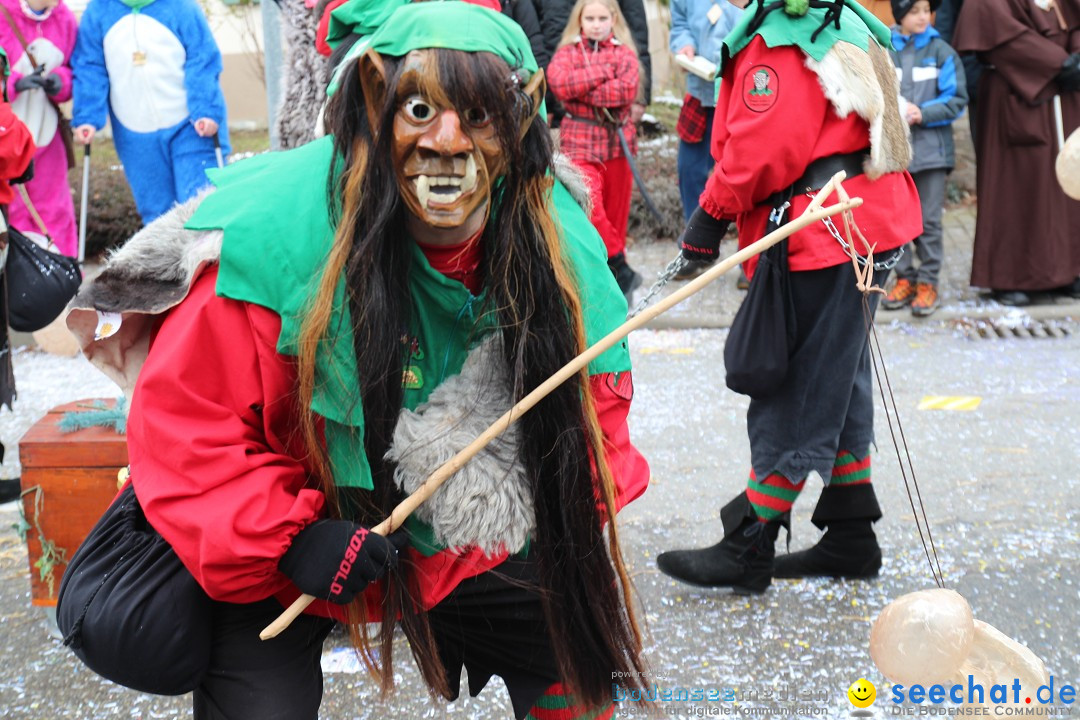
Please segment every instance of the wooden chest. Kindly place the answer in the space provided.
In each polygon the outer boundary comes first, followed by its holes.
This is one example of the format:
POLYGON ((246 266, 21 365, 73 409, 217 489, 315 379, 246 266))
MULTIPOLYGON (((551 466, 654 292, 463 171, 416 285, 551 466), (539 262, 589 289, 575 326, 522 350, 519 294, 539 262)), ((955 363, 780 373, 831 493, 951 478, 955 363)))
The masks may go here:
MULTIPOLYGON (((23 507, 28 526, 27 537, 33 605, 54 606, 65 564, 118 493, 118 472, 128 464, 126 438, 111 427, 91 427, 63 433, 56 427, 66 412, 95 409, 96 400, 83 400, 56 407, 26 432, 19 443, 22 472, 23 507), (42 578, 41 563, 47 571, 51 565, 51 577, 42 578), (43 552, 43 537, 46 547, 53 547, 56 552, 43 552)), ((107 408, 115 407, 116 399, 105 400, 107 408)))

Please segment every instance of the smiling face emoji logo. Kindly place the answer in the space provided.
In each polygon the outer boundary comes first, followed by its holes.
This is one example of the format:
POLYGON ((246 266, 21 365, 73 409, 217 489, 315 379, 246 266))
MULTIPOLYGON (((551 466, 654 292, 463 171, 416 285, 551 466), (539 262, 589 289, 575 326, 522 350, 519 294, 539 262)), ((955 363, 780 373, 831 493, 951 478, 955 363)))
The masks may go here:
POLYGON ((849 687, 847 694, 848 698, 852 705, 858 708, 866 708, 873 704, 876 698, 876 689, 874 685, 865 679, 861 678, 849 687))

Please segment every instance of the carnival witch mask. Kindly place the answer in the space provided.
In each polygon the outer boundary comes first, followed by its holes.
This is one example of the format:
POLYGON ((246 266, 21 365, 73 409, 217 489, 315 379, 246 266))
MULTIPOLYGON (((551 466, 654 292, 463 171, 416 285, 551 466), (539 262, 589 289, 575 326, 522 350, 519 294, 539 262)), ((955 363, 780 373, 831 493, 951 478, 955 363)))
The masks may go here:
MULTIPOLYGON (((411 50, 402 60, 395 88, 389 89, 381 55, 370 49, 359 59, 359 72, 373 133, 378 133, 387 102, 393 105, 391 154, 401 197, 409 212, 427 226, 446 229, 468 226, 471 231, 484 226, 494 183, 507 171, 504 149, 506 142, 521 139, 538 112, 545 88, 542 72, 513 71, 506 67, 507 87, 518 88, 526 76, 529 82, 515 92, 528 101, 528 107, 516 116, 517 132, 506 138, 507 112, 514 112, 514 103, 504 94, 485 99, 475 96, 454 102, 449 85, 459 79, 453 76, 446 84, 440 80, 448 64, 439 62, 439 53, 448 51, 427 48, 411 50)), ((491 55, 492 62, 505 62, 491 55)))

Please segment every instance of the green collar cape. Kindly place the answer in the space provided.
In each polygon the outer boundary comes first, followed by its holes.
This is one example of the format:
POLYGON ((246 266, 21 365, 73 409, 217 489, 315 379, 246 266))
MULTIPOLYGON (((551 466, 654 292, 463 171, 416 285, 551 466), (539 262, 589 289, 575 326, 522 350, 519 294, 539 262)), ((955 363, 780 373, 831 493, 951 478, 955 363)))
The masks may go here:
MULTIPOLYGON (((208 174, 218 190, 207 196, 186 226, 192 230, 222 229, 224 236, 216 291, 219 296, 253 303, 269 308, 281 316, 282 326, 277 346, 279 353, 296 356, 302 320, 310 297, 317 287, 334 235, 327 208, 326 183, 333 157, 332 138, 326 137, 294 150, 260 155, 208 174)), ((464 286, 432 270, 414 241, 404 236, 397 240, 412 243, 415 249, 409 280, 415 310, 408 333, 419 340, 406 373, 405 406, 415 409, 443 379, 458 373, 472 344, 494 328, 495 319, 482 293, 474 298, 464 286)), ((322 339, 316 366, 312 410, 324 419, 327 448, 337 486, 372 488, 371 472, 363 449, 363 412, 356 389, 358 382, 349 312, 345 299, 345 281, 343 276, 336 287, 328 335, 322 339)), ((577 278, 588 344, 596 343, 623 321, 628 307, 608 268, 603 244, 584 212, 560 183, 556 183, 550 200, 564 241, 565 256, 572 275, 577 278)), ((590 374, 627 371, 631 365, 625 339, 589 364, 590 374)))
POLYGON ((804 15, 789 15, 782 7, 767 13, 761 25, 753 33, 747 34, 755 14, 749 6, 724 40, 721 55, 721 67, 746 46, 755 35, 760 35, 769 48, 791 45, 796 45, 816 61, 820 61, 836 42, 846 41, 867 51, 871 35, 882 47, 889 47, 891 40, 890 30, 878 19, 855 0, 844 0, 844 9, 840 14, 840 29, 831 22, 818 35, 815 42, 811 42, 811 35, 824 23, 827 8, 808 8, 804 15))

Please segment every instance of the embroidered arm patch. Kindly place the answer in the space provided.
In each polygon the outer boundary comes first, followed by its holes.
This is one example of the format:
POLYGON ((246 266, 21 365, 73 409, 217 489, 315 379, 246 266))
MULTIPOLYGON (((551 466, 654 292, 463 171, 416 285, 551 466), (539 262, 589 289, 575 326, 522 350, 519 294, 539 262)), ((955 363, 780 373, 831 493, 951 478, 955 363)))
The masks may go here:
POLYGON ((780 90, 780 83, 778 74, 771 66, 758 64, 753 66, 746 71, 742 80, 742 97, 747 108, 754 112, 764 112, 775 106, 780 90))

